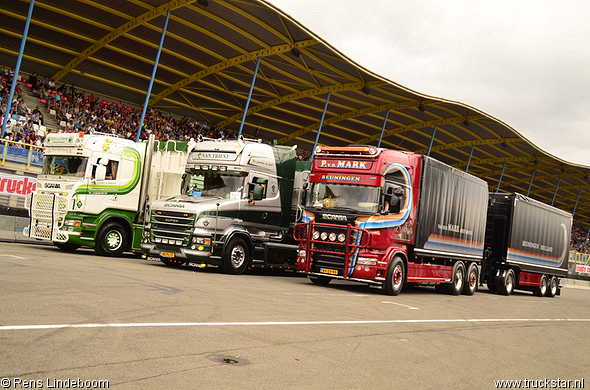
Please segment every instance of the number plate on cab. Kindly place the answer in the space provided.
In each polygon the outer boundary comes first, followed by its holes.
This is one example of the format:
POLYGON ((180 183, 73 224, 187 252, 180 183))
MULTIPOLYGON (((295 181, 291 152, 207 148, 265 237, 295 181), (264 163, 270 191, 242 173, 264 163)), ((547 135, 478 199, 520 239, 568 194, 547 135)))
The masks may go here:
POLYGON ((320 268, 320 272, 323 273, 335 275, 338 275, 338 270, 324 268, 320 268))
POLYGON ((166 252, 162 251, 161 253, 160 251, 160 255, 163 257, 173 258, 175 257, 175 253, 170 252, 166 252))

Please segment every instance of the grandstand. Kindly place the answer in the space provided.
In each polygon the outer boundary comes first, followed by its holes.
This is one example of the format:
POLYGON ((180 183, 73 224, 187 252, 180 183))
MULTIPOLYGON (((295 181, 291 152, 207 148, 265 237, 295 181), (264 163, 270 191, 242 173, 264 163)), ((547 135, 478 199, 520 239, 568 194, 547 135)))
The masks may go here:
MULTIPOLYGON (((241 133, 288 145, 298 145, 298 150, 308 156, 316 143, 326 145, 369 144, 426 154, 485 179, 491 191, 518 192, 573 213, 576 227, 587 233, 590 226, 589 167, 567 162, 538 148, 507 123, 467 104, 417 92, 386 79, 358 65, 286 14, 263 0, 167 0, 79 2, 73 1, 41 0, 35 2, 19 75, 26 78, 35 73, 58 83, 73 86, 89 95, 137 109, 143 107, 149 87, 154 85, 148 103, 150 109, 188 119, 231 134, 241 133), (163 31, 165 38, 154 79, 152 75, 163 31)), ((16 64, 29 9, 29 2, 13 1, 3 5, 0 62, 8 66, 16 64)))

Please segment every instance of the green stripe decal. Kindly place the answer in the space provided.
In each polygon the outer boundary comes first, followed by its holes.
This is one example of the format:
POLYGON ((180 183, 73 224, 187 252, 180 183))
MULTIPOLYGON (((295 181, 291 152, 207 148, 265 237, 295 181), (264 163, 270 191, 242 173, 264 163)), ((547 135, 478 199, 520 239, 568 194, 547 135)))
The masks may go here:
POLYGON ((129 147, 123 147, 122 156, 128 157, 133 159, 133 172, 129 181, 120 185, 108 185, 90 184, 86 186, 81 186, 75 191, 74 195, 79 194, 84 195, 101 193, 99 194, 118 195, 124 195, 129 193, 135 189, 140 180, 140 155, 136 149, 129 147))

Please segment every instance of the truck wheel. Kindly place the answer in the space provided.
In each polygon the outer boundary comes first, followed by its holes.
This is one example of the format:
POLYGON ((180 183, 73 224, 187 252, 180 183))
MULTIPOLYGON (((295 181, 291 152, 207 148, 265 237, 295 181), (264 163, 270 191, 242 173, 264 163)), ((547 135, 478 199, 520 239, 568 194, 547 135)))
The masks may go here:
POLYGON ((227 273, 234 274, 242 274, 247 268, 249 261, 248 247, 245 241, 240 238, 234 238, 229 242, 224 251, 222 262, 222 270, 227 273))
POLYGON ((556 293, 557 295, 558 285, 558 281, 557 277, 553 276, 549 279, 548 288, 546 294, 547 297, 555 297, 556 293))
POLYGON ((537 287, 533 290, 533 294, 536 296, 542 297, 546 295, 548 288, 548 280, 546 275, 542 275, 541 278, 540 282, 538 287, 537 287))
POLYGON ((332 278, 325 276, 309 276, 310 281, 314 284, 319 285, 325 286, 329 284, 332 279, 332 278))
POLYGON ((453 295, 458 295, 462 292, 464 285, 465 271, 465 267, 463 262, 459 261, 460 262, 456 262, 453 271, 453 276, 452 283, 448 287, 448 292, 453 295))
POLYGON ((509 295, 513 292, 514 288, 515 280, 515 275, 513 270, 509 269, 506 273, 505 277, 501 280, 501 282, 498 286, 498 292, 503 295, 509 295))
POLYGON ((128 235, 125 229, 119 224, 115 222, 107 223, 99 232, 95 244, 95 250, 99 255, 106 256, 119 257, 128 248, 128 235))
POLYGON ((402 259, 398 257, 394 257, 389 266, 388 269, 385 285, 385 292, 386 294, 395 296, 399 294, 402 290, 404 284, 405 276, 405 268, 402 259))
POLYGON ((76 250, 81 247, 81 245, 69 243, 69 242, 64 243, 54 242, 55 246, 57 246, 60 250, 68 252, 72 252, 76 250))
POLYGON ((479 277, 477 265, 475 263, 471 263, 468 268, 465 279, 465 284, 462 293, 466 295, 473 295, 477 289, 479 281, 479 277))

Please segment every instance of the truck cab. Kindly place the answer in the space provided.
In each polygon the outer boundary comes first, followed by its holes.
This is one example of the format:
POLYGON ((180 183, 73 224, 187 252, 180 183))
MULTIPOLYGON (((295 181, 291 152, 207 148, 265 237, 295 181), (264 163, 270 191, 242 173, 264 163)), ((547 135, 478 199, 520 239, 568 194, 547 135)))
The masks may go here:
POLYGON ((169 266, 180 266, 185 265, 202 268, 212 265, 232 274, 241 274, 249 267, 262 267, 282 269, 294 269, 297 245, 291 236, 295 220, 301 215, 300 200, 293 194, 300 194, 294 188, 296 177, 302 175, 302 170, 297 170, 295 148, 269 145, 256 140, 223 140, 201 139, 189 155, 180 195, 154 202, 150 209, 150 216, 145 225, 146 236, 141 247, 147 260, 158 260, 169 266))

